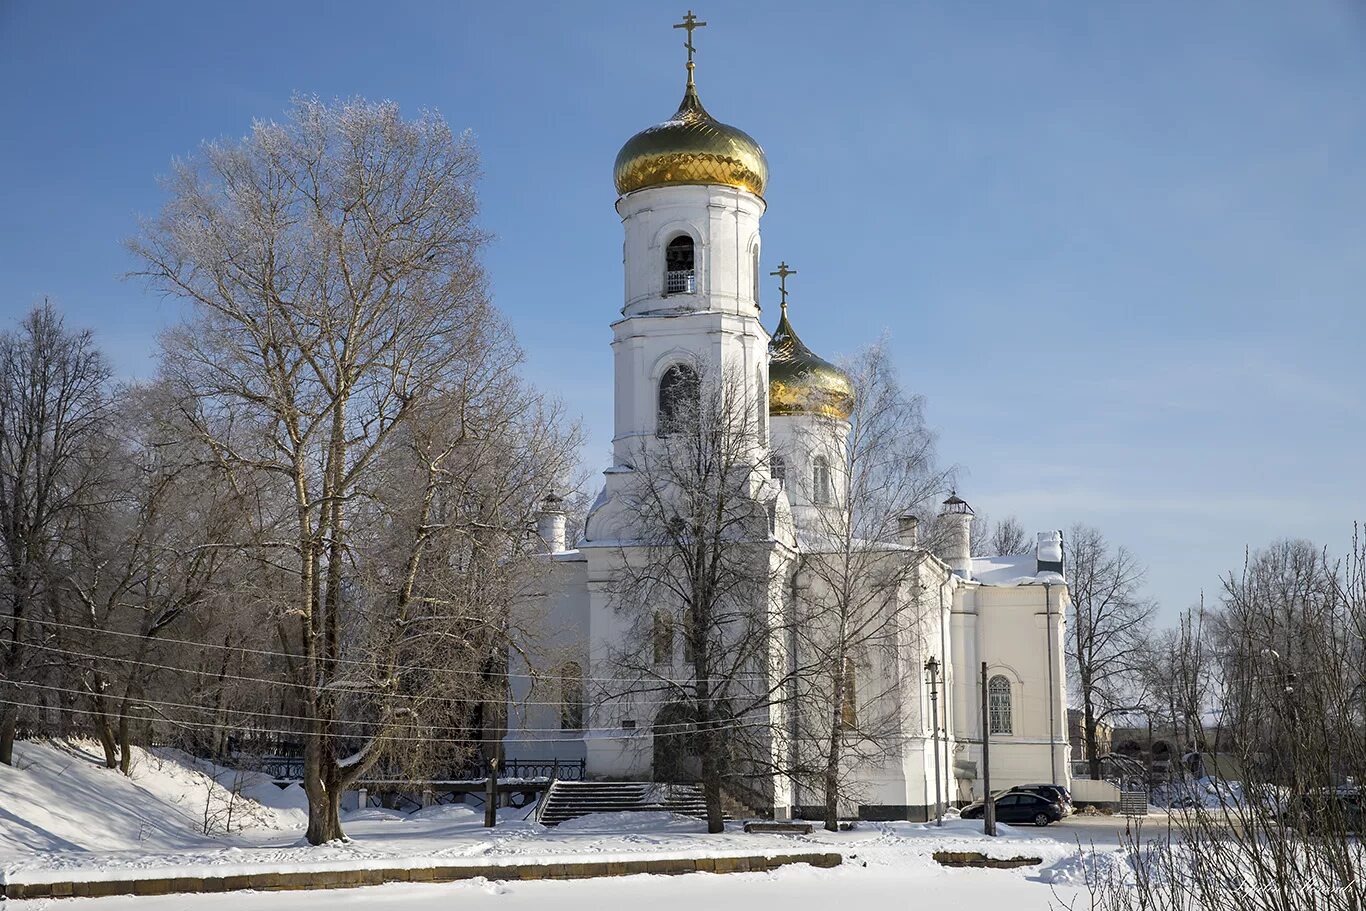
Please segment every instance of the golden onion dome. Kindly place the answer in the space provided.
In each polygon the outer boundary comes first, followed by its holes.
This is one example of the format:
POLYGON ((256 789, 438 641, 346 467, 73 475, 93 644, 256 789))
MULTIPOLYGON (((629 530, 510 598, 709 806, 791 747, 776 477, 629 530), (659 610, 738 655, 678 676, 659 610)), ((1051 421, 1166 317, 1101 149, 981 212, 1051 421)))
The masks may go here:
POLYGON ((623 195, 644 188, 668 185, 722 185, 735 187, 762 196, 768 177, 767 161, 761 146, 743 130, 716 121, 704 108, 690 79, 678 110, 669 120, 646 129, 631 137, 621 149, 615 161, 614 176, 617 192, 623 195))
POLYGON ((782 303, 782 316, 769 344, 769 412, 771 416, 800 415, 820 415, 846 421, 851 416, 854 404, 855 389, 849 376, 837 367, 814 354, 797 336, 787 316, 787 304, 782 303))

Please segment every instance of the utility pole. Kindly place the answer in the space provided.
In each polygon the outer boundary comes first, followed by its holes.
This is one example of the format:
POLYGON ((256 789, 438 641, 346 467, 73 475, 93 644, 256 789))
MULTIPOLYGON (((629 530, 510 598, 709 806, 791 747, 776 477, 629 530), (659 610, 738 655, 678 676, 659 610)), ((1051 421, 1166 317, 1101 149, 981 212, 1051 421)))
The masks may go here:
POLYGON ((982 762, 982 772, 984 792, 983 817, 984 823, 984 835, 996 836, 995 806, 991 791, 989 765, 989 735, 990 729, 989 718, 987 664, 984 660, 981 664, 980 690, 981 698, 982 762))
POLYGON ((488 768, 488 775, 486 779, 485 798, 484 827, 493 828, 496 823, 496 814, 498 806, 498 769, 499 763, 497 755, 489 759, 488 768))
POLYGON ((940 762, 939 731, 937 696, 937 690, 939 663, 935 657, 931 656, 925 664, 930 690, 930 698, 932 713, 932 736, 935 755, 934 759, 935 779, 935 813, 937 826, 943 827, 943 807, 940 762))

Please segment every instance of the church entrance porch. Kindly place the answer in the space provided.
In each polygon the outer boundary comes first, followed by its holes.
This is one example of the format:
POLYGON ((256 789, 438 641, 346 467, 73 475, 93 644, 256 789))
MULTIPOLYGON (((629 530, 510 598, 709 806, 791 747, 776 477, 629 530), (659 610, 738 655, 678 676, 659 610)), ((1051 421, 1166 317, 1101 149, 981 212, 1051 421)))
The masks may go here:
POLYGON ((696 715, 692 707, 684 703, 677 702, 666 705, 656 716, 653 726, 653 747, 652 780, 661 783, 694 783, 701 777, 701 758, 695 726, 696 715))

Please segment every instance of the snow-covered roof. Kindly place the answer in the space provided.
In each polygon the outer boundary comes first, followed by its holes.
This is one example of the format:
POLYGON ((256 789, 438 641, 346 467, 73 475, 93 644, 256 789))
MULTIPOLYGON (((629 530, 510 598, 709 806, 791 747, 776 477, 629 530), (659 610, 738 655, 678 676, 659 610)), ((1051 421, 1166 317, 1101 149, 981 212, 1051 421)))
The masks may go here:
POLYGON ((984 585, 1003 586, 1014 586, 1030 584, 1061 583, 1065 581, 1063 575, 1054 571, 1039 572, 1036 554, 1031 554, 975 557, 972 558, 972 579, 984 585))

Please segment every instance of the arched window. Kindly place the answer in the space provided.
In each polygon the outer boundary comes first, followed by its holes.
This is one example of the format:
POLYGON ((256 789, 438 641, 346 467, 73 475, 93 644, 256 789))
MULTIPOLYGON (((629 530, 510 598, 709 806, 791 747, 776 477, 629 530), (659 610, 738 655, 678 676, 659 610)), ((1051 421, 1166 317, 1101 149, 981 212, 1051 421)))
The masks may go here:
POLYGON ((585 695, 583 675, 579 663, 570 661, 564 664, 560 670, 560 689, 561 729, 566 730, 582 730, 584 725, 585 707, 585 695))
POLYGON ((700 397, 698 374, 687 364, 675 364, 665 371, 659 382, 657 430, 658 436, 665 436, 682 430, 690 419, 695 421, 700 397))
POLYGON ((988 710, 990 734, 1013 734, 1012 694, 1010 681, 1004 675, 995 675, 988 682, 988 710))
POLYGON ((673 658, 674 628, 672 616, 664 610, 656 611, 653 622, 652 639, 653 660, 656 665, 672 664, 673 658))
POLYGON ((782 455, 774 454, 771 458, 771 476, 781 484, 785 485, 786 481, 787 468, 785 460, 782 455))
POLYGON ((842 687, 841 714, 842 724, 845 729, 853 729, 857 727, 857 674, 855 660, 850 657, 846 657, 843 662, 842 675, 842 687))
POLYGON ((813 463, 813 492, 812 501, 817 505, 829 505, 832 501, 832 492, 831 475, 829 463, 824 456, 817 456, 813 463))
POLYGON ((752 259, 752 269, 753 299, 756 306, 759 304, 760 296, 760 254, 759 249, 756 245, 751 251, 752 259))
POLYGON ((695 662, 694 637, 696 633, 694 619, 694 612, 690 609, 686 609, 682 615, 682 644, 683 660, 685 664, 691 665, 695 662))
POLYGON ((691 293, 695 291, 695 269, 694 242, 689 235, 679 235, 668 242, 665 254, 665 294, 684 293, 691 293))

